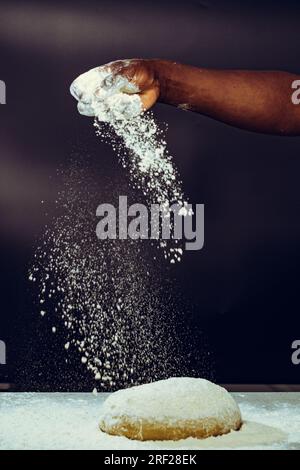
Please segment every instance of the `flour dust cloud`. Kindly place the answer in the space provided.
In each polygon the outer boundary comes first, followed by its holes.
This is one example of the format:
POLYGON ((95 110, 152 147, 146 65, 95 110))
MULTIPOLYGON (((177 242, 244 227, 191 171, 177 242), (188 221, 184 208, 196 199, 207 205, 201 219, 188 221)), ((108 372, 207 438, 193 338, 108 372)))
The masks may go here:
MULTIPOLYGON (((196 374, 191 365, 201 350, 201 343, 196 344, 186 353, 183 343, 191 344, 192 340, 184 319, 184 312, 180 311, 170 282, 165 281, 150 257, 146 255, 144 243, 130 240, 116 240, 98 241, 95 232, 95 209, 99 196, 98 180, 86 171, 87 161, 78 157, 64 176, 63 189, 58 196, 59 215, 50 222, 34 256, 34 261, 29 273, 29 280, 34 284, 38 299, 38 310, 43 319, 53 318, 49 334, 59 334, 65 337, 64 345, 66 357, 75 355, 78 360, 78 368, 86 368, 94 380, 95 390, 105 391, 177 375, 196 374), (178 338, 178 329, 185 332, 188 339, 178 338)), ((203 369, 205 376, 207 367, 204 360, 203 369)))
MULTIPOLYGON (((71 163, 69 170, 64 175, 64 187, 59 193, 57 203, 61 211, 48 226, 35 255, 29 278, 37 287, 40 316, 45 317, 53 316, 52 335, 62 331, 65 337, 65 354, 78 355, 78 360, 93 376, 96 390, 110 390, 124 386, 143 383, 176 375, 191 375, 195 373, 191 364, 197 362, 201 344, 194 344, 184 320, 185 312, 181 312, 176 298, 166 280, 166 273, 160 275, 159 257, 147 258, 145 241, 129 240, 98 240, 96 236, 96 208, 100 202, 113 202, 99 198, 99 183, 96 176, 87 178, 85 155, 71 163), (184 343, 189 345, 190 351, 185 350, 184 343), (181 336, 177 334, 180 321, 181 336)), ((72 85, 71 93, 78 101, 78 109, 81 114, 95 117, 96 135, 111 145, 128 174, 134 197, 143 197, 147 204, 159 204, 163 209, 165 217, 170 217, 170 205, 178 203, 183 216, 189 216, 181 182, 168 151, 164 135, 151 113, 144 113, 136 88, 123 77, 112 77, 109 67, 100 67, 80 76, 72 85)), ((178 240, 157 241, 161 254, 173 264, 181 260, 183 251, 178 240)), ((206 364, 202 363, 202 376, 207 375, 206 364)))
MULTIPOLYGON (((171 206, 177 204, 177 210, 181 217, 188 217, 193 215, 185 198, 180 178, 172 157, 168 151, 163 129, 155 120, 151 112, 144 112, 136 85, 128 81, 126 77, 112 74, 109 65, 90 70, 77 78, 71 86, 71 93, 78 101, 78 109, 81 114, 95 117, 94 125, 98 136, 113 147, 123 167, 128 170, 132 186, 138 190, 136 194, 145 196, 148 205, 156 204, 160 206, 163 217, 168 218, 172 229, 171 206)), ((181 240, 173 239, 167 241, 163 240, 158 241, 159 247, 163 250, 165 257, 173 264, 181 260, 183 252, 181 240)))

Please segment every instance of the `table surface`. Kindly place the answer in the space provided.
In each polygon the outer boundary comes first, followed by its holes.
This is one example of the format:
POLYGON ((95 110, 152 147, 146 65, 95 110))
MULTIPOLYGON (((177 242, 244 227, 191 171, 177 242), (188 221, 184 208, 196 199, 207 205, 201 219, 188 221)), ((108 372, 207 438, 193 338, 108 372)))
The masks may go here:
MULTIPOLYGON (((251 438, 251 433, 245 433, 243 440, 237 444, 226 436, 201 440, 191 438, 175 442, 171 441, 157 442, 152 441, 146 442, 133 441, 122 437, 108 436, 97 428, 102 405, 108 394, 102 393, 95 395, 91 393, 0 393, 0 449, 97 449, 114 450, 147 449, 151 450, 219 448, 282 449, 295 449, 300 450, 300 393, 276 393, 232 393, 240 407, 244 421, 258 423, 272 428, 285 434, 283 439, 277 442, 262 445, 251 438)), ((259 434, 263 434, 263 426, 259 434)))

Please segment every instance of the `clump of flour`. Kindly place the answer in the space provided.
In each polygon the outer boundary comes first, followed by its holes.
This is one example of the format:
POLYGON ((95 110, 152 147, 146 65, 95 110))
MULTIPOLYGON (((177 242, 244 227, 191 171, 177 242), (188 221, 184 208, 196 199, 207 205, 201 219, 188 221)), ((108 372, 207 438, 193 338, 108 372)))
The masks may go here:
MULTIPOLYGON (((185 199, 181 182, 171 156, 168 152, 163 130, 158 126, 151 112, 144 113, 141 100, 138 94, 138 88, 125 77, 111 74, 111 69, 107 66, 93 69, 77 78, 71 87, 71 93, 79 101, 78 109, 81 114, 95 117, 96 134, 105 141, 111 144, 118 155, 123 166, 129 170, 132 185, 141 191, 149 204, 158 204, 161 209, 162 216, 168 218, 171 229, 173 228, 172 213, 172 205, 177 205, 176 210, 179 216, 191 216, 192 212, 185 199)), ((171 262, 180 261, 182 252, 179 240, 173 238, 172 242, 160 241, 160 245, 171 262)))

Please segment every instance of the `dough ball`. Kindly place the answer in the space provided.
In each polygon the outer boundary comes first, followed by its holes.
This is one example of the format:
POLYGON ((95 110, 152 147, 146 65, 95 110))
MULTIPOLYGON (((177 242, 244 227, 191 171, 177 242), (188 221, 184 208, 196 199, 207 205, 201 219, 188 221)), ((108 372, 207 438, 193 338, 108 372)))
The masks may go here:
POLYGON ((196 378, 180 377, 182 378, 172 378, 126 389, 115 392, 108 397, 103 406, 100 422, 100 429, 108 434, 122 436, 137 440, 177 440, 190 437, 203 438, 225 434, 233 430, 238 430, 241 426, 242 420, 239 408, 230 394, 223 388, 204 379, 196 378))

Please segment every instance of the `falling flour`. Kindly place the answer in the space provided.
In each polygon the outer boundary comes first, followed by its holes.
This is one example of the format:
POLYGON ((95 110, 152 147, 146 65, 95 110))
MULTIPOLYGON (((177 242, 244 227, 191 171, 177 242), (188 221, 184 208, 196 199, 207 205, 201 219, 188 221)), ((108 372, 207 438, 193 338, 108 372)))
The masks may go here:
MULTIPOLYGON (((180 216, 191 216, 192 212, 185 199, 180 179, 172 158, 168 152, 163 130, 157 124, 151 112, 143 112, 142 103, 138 93, 138 88, 125 77, 112 74, 109 65, 90 70, 77 78, 71 86, 71 93, 78 101, 78 109, 80 113, 89 116, 95 116, 94 126, 99 137, 113 146, 123 166, 128 169, 133 187, 140 190, 146 198, 148 204, 157 204, 161 207, 162 216, 168 218, 172 229, 171 213, 173 204, 177 205, 177 211, 180 216)), ((164 250, 166 258, 170 259, 171 263, 181 260, 182 250, 179 240, 174 239, 166 243, 163 239, 159 243, 160 247, 164 250)))
MULTIPOLYGON (((209 357, 202 357, 203 346, 201 338, 197 338, 197 344, 192 345, 193 340, 186 325, 171 283, 162 277, 150 255, 148 259, 143 243, 131 240, 106 240, 99 242, 95 234, 95 201, 103 198, 94 169, 90 169, 88 155, 81 156, 76 154, 68 170, 62 173, 63 180, 62 189, 57 196, 58 213, 48 225, 35 253, 33 263, 29 273, 29 279, 35 287, 40 315, 55 335, 53 342, 62 335, 64 339, 63 347, 67 363, 76 368, 76 361, 94 380, 94 388, 102 391, 115 389, 178 375, 196 374, 189 364, 199 356, 198 366, 204 375, 209 374, 209 357), (182 333, 186 328, 186 338, 178 338, 178 329, 182 333), (184 345, 190 345, 190 351, 186 351, 184 345)), ((109 196, 114 197, 113 191, 108 187, 109 196)), ((77 383, 75 389, 81 386, 77 383)))
MULTIPOLYGON (((34 257, 33 265, 29 273, 29 280, 36 284, 40 314, 46 320, 51 315, 50 329, 57 339, 63 332, 65 354, 70 357, 79 356, 79 361, 93 376, 96 384, 94 391, 100 390, 104 391, 165 378, 175 375, 193 375, 196 371, 188 364, 197 362, 199 357, 203 376, 209 373, 208 356, 203 358, 199 338, 194 346, 188 330, 185 326, 178 302, 164 276, 160 276, 157 266, 151 267, 146 258, 144 246, 137 240, 98 240, 95 233, 95 209, 101 200, 108 202, 106 196, 101 195, 97 178, 89 177, 87 155, 83 152, 83 164, 77 154, 69 170, 63 174, 63 188, 58 195, 57 202, 60 212, 48 226, 34 257), (184 344, 190 346, 190 352, 186 352, 184 344), (180 328, 181 340, 176 334, 180 328)), ((117 152, 122 163, 129 171, 134 193, 141 191, 147 202, 160 204, 166 217, 170 216, 169 210, 172 203, 178 203, 184 216, 188 214, 180 180, 167 149, 163 134, 150 113, 143 113, 137 87, 123 77, 112 75, 108 66, 98 68, 80 76, 71 86, 71 93, 78 101, 79 113, 95 117, 96 132, 103 139, 108 141, 117 152)), ((173 263, 181 259, 182 249, 178 240, 162 241, 158 242, 165 256, 173 263)), ((131 192, 126 185, 126 193, 131 192)))

